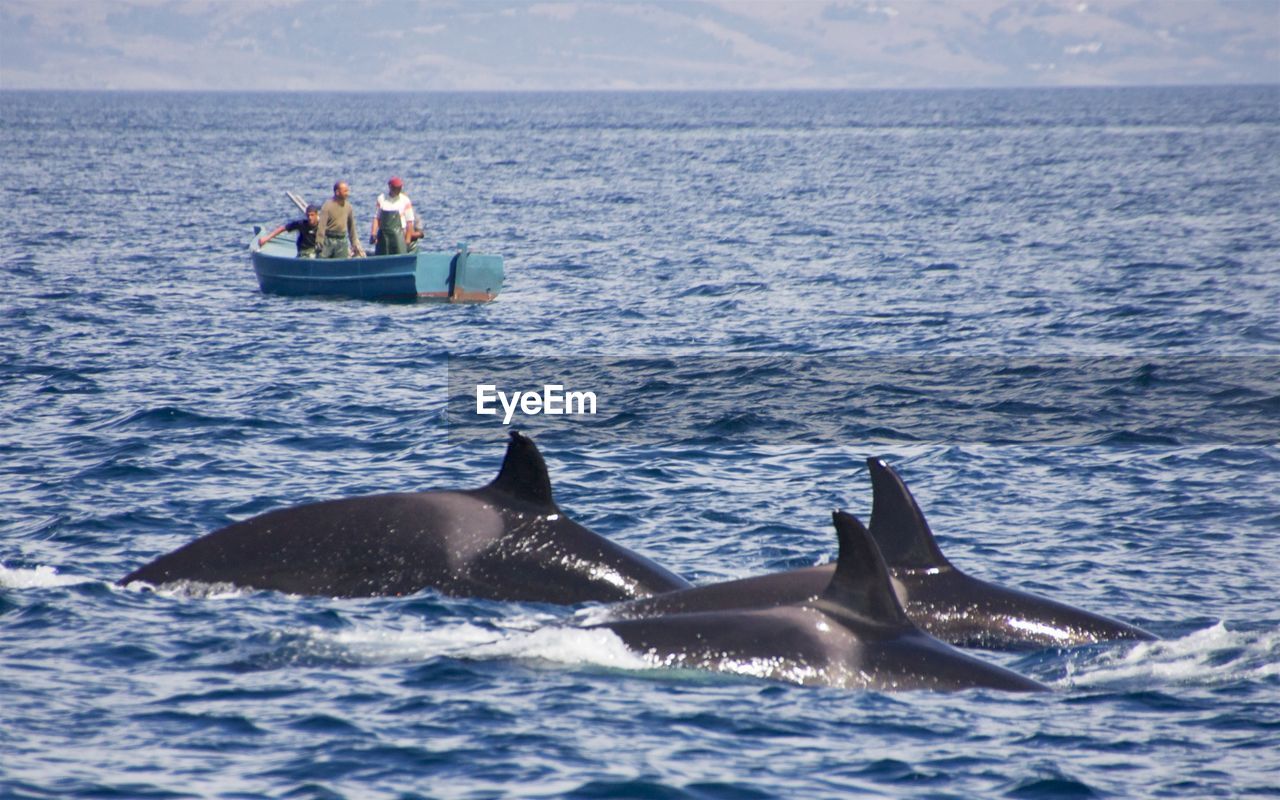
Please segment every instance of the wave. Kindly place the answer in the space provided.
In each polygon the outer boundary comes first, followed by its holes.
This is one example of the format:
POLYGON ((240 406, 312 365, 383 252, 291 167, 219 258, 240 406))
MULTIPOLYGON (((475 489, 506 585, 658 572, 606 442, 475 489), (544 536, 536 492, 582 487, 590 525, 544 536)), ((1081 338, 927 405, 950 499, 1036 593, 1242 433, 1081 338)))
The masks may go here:
POLYGON ((475 662, 514 661, 623 670, 647 670, 653 666, 629 650, 617 636, 608 630, 589 630, 563 626, 557 618, 541 614, 526 615, 482 621, 467 619, 427 622, 419 629, 399 629, 367 624, 333 630, 318 626, 272 631, 241 648, 229 666, 258 671, 306 665, 364 666, 434 662, 442 659, 475 662))
MULTIPOLYGON (((627 671, 653 671, 663 666, 628 649, 619 637, 607 630, 576 627, 605 619, 607 615, 599 609, 583 609, 574 614, 573 625, 566 625, 560 617, 544 613, 523 613, 516 616, 477 621, 473 618, 421 623, 419 628, 395 628, 366 624, 334 630, 318 626, 272 631, 251 648, 246 665, 258 670, 309 664, 361 666, 426 662, 447 659, 476 662, 510 661, 627 671)), ((1086 648, 1068 654, 1060 664, 1066 673, 1057 680, 1038 676, 1055 687, 1071 693, 1099 690, 1125 692, 1159 690, 1173 686, 1213 686, 1280 677, 1280 631, 1248 632, 1230 630, 1223 622, 1180 638, 1122 647, 1111 645, 1086 648)), ((1012 668, 1028 671, 1026 663, 1012 668)))
POLYGON ((23 589, 44 588, 92 583, 94 579, 77 576, 59 574, 56 567, 43 565, 39 565, 32 568, 10 568, 0 562, 0 588, 7 589, 23 589))
POLYGON ((1280 677, 1280 630, 1252 632, 1230 630, 1223 621, 1210 627, 1193 632, 1181 638, 1144 643, 1120 650, 1107 650, 1087 658, 1082 665, 1071 659, 1066 662, 1067 674, 1062 683, 1068 688, 1095 688, 1129 690, 1147 690, 1154 686, 1185 685, 1220 685, 1280 677))
POLYGON ((182 599, 223 600, 243 598, 254 594, 261 590, 247 587, 242 587, 226 582, 209 583, 205 582, 183 580, 157 586, 141 581, 131 582, 124 587, 126 591, 151 592, 167 598, 182 599))

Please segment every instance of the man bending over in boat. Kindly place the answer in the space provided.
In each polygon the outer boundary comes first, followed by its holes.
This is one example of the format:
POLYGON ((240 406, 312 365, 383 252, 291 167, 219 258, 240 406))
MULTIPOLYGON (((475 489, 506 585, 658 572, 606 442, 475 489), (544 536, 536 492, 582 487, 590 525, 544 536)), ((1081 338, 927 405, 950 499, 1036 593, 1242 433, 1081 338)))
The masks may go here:
POLYGON ((416 228, 415 212, 411 201, 403 191, 403 180, 398 177, 392 177, 388 182, 388 194, 377 196, 376 209, 371 228, 370 243, 375 245, 375 255, 400 254, 406 253, 413 249, 414 241, 423 236, 416 228))
POLYGON ((317 241, 316 242, 320 208, 314 204, 309 204, 306 208, 306 214, 305 218, 293 220, 284 225, 278 227, 270 233, 258 239, 258 246, 262 246, 282 233, 297 231, 296 245, 298 258, 316 258, 317 241))
POLYGON ((359 243, 353 207, 347 200, 350 193, 348 184, 344 181, 338 181, 334 186, 334 195, 324 203, 320 210, 318 225, 318 234, 320 238, 319 258, 347 258, 353 255, 361 258, 365 255, 359 243), (348 252, 348 241, 351 247, 348 252))

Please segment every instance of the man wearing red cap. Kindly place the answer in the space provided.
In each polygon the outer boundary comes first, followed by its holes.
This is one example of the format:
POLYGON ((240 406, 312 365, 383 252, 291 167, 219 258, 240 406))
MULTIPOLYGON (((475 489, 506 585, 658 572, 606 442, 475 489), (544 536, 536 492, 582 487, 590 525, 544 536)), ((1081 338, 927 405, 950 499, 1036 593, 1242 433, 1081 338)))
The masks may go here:
POLYGON ((400 254, 408 252, 408 244, 418 237, 415 231, 415 216, 412 203, 407 195, 403 193, 403 181, 398 177, 392 177, 388 182, 388 193, 377 197, 377 206, 371 229, 370 243, 375 245, 375 255, 400 254))

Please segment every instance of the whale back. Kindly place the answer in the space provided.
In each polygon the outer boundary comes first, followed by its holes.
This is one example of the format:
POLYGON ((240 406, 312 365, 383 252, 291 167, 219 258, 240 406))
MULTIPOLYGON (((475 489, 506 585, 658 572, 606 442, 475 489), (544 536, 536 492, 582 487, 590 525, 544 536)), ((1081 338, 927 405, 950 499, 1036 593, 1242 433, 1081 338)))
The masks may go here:
POLYGON ((554 500, 547 465, 531 439, 513 431, 498 476, 480 489, 391 493, 338 499, 277 509, 226 526, 159 557, 121 579, 122 585, 137 581, 158 585, 178 582, 221 583, 300 594, 339 596, 403 595, 429 589, 456 596, 552 603, 615 602, 689 587, 689 583, 654 562, 579 525, 560 510, 554 500))

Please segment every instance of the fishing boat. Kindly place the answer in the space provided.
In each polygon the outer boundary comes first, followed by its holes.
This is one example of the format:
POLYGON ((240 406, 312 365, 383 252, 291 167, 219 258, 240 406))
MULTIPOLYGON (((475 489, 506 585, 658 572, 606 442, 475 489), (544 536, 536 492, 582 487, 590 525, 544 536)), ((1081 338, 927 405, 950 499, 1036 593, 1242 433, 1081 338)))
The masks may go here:
POLYGON ((459 244, 454 251, 416 251, 405 254, 336 259, 297 258, 293 237, 276 237, 260 247, 257 241, 265 226, 254 226, 254 236, 250 243, 252 261, 262 293, 292 296, 327 296, 362 299, 391 300, 425 299, 446 302, 478 303, 492 301, 501 289, 504 277, 502 256, 471 253, 466 244, 459 244))

